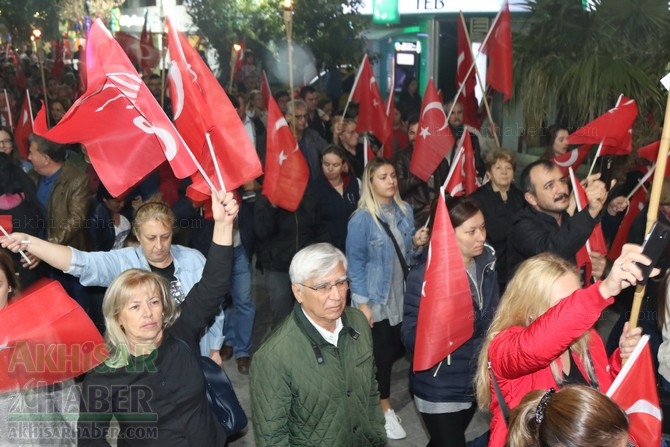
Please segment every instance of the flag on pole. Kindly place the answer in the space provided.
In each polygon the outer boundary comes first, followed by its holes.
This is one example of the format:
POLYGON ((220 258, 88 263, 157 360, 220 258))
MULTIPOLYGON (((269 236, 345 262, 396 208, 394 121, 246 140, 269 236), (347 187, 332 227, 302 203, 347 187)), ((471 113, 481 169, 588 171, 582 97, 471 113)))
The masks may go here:
POLYGON ((28 160, 29 146, 29 136, 33 131, 33 118, 31 113, 30 98, 28 94, 26 94, 21 108, 17 117, 17 121, 14 130, 14 138, 17 148, 19 154, 24 160, 28 160))
MULTIPOLYGON (((145 41, 133 35, 120 31, 114 34, 114 38, 119 44, 131 62, 135 71, 146 74, 159 64, 160 58, 160 52, 153 45, 153 41, 149 41, 145 36, 145 41)), ((152 37, 147 34, 149 39, 152 37)))
POLYGON ((655 141, 637 149, 637 152, 640 157, 645 159, 649 161, 654 164, 655 164, 657 160, 660 147, 660 139, 655 141))
POLYGON ((512 69, 512 48, 511 19, 508 2, 504 1, 502 8, 497 17, 490 31, 490 36, 480 51, 488 56, 489 62, 486 77, 486 83, 496 90, 502 93, 506 102, 511 98, 513 86, 512 69))
POLYGON ((424 94, 418 128, 419 132, 414 143, 414 148, 410 164, 410 172, 426 183, 442 161, 452 149, 455 141, 448 124, 447 117, 440 101, 434 84, 431 77, 424 94))
POLYGON ((140 65, 140 69, 143 74, 150 74, 153 69, 157 66, 160 61, 160 54, 159 50, 155 48, 151 31, 148 24, 148 9, 145 9, 144 22, 140 37, 140 50, 141 56, 140 65))
MULTIPOLYGON (((171 61, 168 80, 173 108, 174 122, 181 135, 192 150, 210 178, 216 178, 217 168, 210 152, 207 138, 208 134, 216 156, 216 162, 223 179, 224 189, 233 190, 245 183, 262 175, 262 168, 255 149, 244 128, 243 124, 225 92, 197 52, 189 43, 186 37, 175 29, 168 17, 168 45, 171 61)), ((187 192, 189 197, 199 202, 207 198, 211 193, 210 188, 199 172, 194 174, 192 184, 187 192)))
POLYGON ((637 447, 657 447, 661 444, 662 422, 662 413, 656 383, 656 376, 649 343, 649 336, 644 334, 607 392, 607 396, 619 405, 627 414, 630 422, 629 431, 629 437, 637 447))
POLYGON ((40 136, 59 143, 84 143, 96 172, 107 189, 114 196, 119 196, 133 186, 167 159, 178 179, 189 176, 197 170, 191 151, 132 66, 121 48, 98 18, 91 26, 86 48, 87 88, 86 93, 76 101, 56 126, 47 129, 44 107, 39 112, 34 123, 34 131, 40 136))
POLYGON ((474 330, 474 315, 472 299, 468 278, 452 224, 446 207, 443 188, 438 201, 426 265, 417 322, 417 328, 413 366, 413 372, 430 369, 444 359, 472 337, 474 330))
POLYGON ((463 106, 464 110, 463 117, 463 123, 477 128, 480 128, 477 115, 478 103, 475 95, 476 79, 476 71, 469 68, 475 63, 472 54, 472 50, 468 43, 468 36, 462 12, 458 21, 457 44, 458 51, 457 60, 456 87, 459 88, 463 83, 465 85, 458 100, 463 106), (469 70, 471 74, 466 78, 469 70))
POLYGON ((632 223, 644 207, 647 200, 647 190, 643 185, 634 193, 629 202, 629 205, 623 218, 619 226, 616 234, 608 252, 607 257, 609 261, 613 262, 620 256, 623 245, 628 241, 628 236, 632 223))
POLYGON ((383 142, 387 141, 390 130, 387 125, 387 117, 385 107, 385 103, 382 101, 380 92, 369 61, 367 53, 364 57, 354 82, 350 95, 350 101, 358 102, 359 108, 356 131, 360 133, 368 132, 373 133, 379 141, 383 142))
POLYGON ((591 144, 584 144, 575 149, 574 149, 563 154, 554 156, 551 160, 559 167, 565 176, 569 175, 569 167, 576 171, 588 156, 591 150, 592 146, 591 144))
POLYGON ((265 166, 265 173, 262 192, 272 204, 293 213, 298 207, 306 189, 309 178, 309 167, 288 125, 275 100, 271 97, 268 104, 267 147, 265 166))
MULTIPOLYGON (((593 252, 599 253, 606 255, 608 251, 600 221, 595 226, 585 245, 589 254, 593 252)), ((588 201, 586 192, 584 188, 578 180, 573 170, 569 167, 569 172, 576 203, 577 209, 579 212, 588 207, 588 201)))
POLYGON ((93 323, 79 304, 69 297, 58 281, 41 280, 28 289, 0 312, 0 325, 3 329, 2 348, 0 352, 0 393, 54 384, 77 377, 98 365, 107 357, 108 353, 104 340, 93 323))
POLYGON ((567 141, 570 144, 602 144, 602 148, 599 151, 598 156, 613 155, 626 155, 630 153, 632 149, 632 126, 638 114, 638 109, 635 101, 624 96, 620 95, 616 105, 610 110, 569 135, 567 141))
MULTIPOLYGON (((388 93, 385 104, 386 124, 386 128, 388 129, 386 141, 382 141, 383 151, 383 157, 389 159, 393 158, 394 152, 394 127, 395 105, 393 88, 391 88, 388 93)), ((404 149, 403 147, 398 149, 404 149)))
POLYGON ((267 75, 265 71, 266 70, 263 70, 261 76, 261 93, 265 107, 267 108, 268 102, 269 102, 269 98, 272 97, 272 93, 267 75))

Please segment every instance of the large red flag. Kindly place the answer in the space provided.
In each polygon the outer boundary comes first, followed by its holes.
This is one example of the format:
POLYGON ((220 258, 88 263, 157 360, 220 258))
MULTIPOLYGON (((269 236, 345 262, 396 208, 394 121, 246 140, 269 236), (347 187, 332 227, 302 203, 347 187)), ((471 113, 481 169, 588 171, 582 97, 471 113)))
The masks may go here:
MULTIPOLYGON (((225 189, 232 190, 262 175, 262 168, 254 146, 249 138, 237 113, 225 92, 197 52, 189 43, 186 37, 175 29, 168 19, 168 40, 171 62, 168 82, 170 90, 175 124, 186 142, 194 152, 211 180, 217 178, 216 170, 207 141, 208 133, 215 153, 225 189)), ((201 173, 195 173, 193 185, 189 186, 189 196, 199 202, 212 193, 201 173)))
POLYGON ((454 138, 449 127, 446 115, 431 77, 423 97, 420 119, 418 125, 419 132, 416 138, 410 166, 410 172, 426 182, 434 172, 445 157, 452 149, 454 145, 454 138))
POLYGON ((261 93, 265 107, 267 108, 268 102, 269 102, 269 98, 272 97, 272 93, 267 75, 265 71, 266 70, 263 70, 261 76, 261 93))
POLYGON ((465 194, 464 183, 463 162, 464 156, 464 152, 461 147, 452 161, 448 175, 444 185, 445 193, 452 197, 460 196, 465 194))
POLYGON ((121 195, 167 159, 177 177, 184 178, 194 173, 197 169, 192 157, 192 153, 132 66, 120 47, 98 18, 91 27, 86 49, 87 77, 88 87, 86 93, 76 101, 57 125, 48 130, 43 107, 33 123, 35 133, 58 143, 84 143, 96 172, 107 189, 114 196, 121 195))
POLYGON ((468 278, 445 202, 443 189, 438 201, 426 265, 418 316, 413 368, 414 372, 429 369, 444 359, 472 337, 474 330, 474 315, 472 298, 468 278))
POLYGON ((630 422, 629 431, 629 437, 637 447, 657 447, 661 445, 662 421, 662 410, 659 402, 654 365, 649 344, 649 335, 644 335, 607 392, 607 395, 627 413, 630 422))
POLYGON ((461 12, 458 22, 457 47, 458 47, 457 66, 456 80, 457 88, 460 88, 463 83, 465 85, 458 100, 463 106, 464 110, 463 120, 464 124, 479 128, 479 123, 477 115, 478 103, 475 95, 476 77, 476 72, 474 69, 470 70, 474 62, 471 48, 468 43, 467 30, 465 24, 465 20, 461 12), (466 78, 469 70, 470 75, 466 78))
MULTIPOLYGON (((587 251, 590 253, 594 252, 606 255, 608 251, 601 225, 599 221, 595 226, 586 244, 587 251)), ((579 212, 588 207, 588 203, 586 191, 576 177, 573 170, 569 168, 570 177, 575 198, 577 209, 579 212)))
POLYGON ((638 113, 638 109, 635 101, 622 95, 618 99, 616 106, 579 129, 569 135, 567 140, 569 144, 602 144, 602 148, 599 151, 598 156, 611 155, 626 155, 630 153, 632 149, 632 127, 638 113))
POLYGON ((19 154, 22 158, 28 160, 29 144, 28 137, 33 131, 33 118, 31 114, 29 101, 30 101, 29 95, 26 94, 20 111, 18 115, 14 131, 14 138, 19 154))
POLYGON ((512 48, 511 19, 508 2, 505 1, 499 14, 492 28, 489 32, 488 39, 481 48, 480 51, 488 56, 489 60, 486 77, 487 84, 504 95, 504 102, 511 98, 513 85, 512 68, 512 48))
POLYGON ((630 228, 634 220, 644 207, 646 203, 647 189, 643 186, 638 188, 629 201, 629 205, 617 231, 616 235, 610 247, 607 257, 612 263, 620 256, 623 245, 627 242, 630 228))
POLYGON ((270 98, 268 105, 267 148, 265 166, 265 173, 262 192, 272 204, 291 212, 297 209, 302 199, 309 180, 309 167, 291 131, 274 98, 270 98))
MULTIPOLYGON (((383 148, 383 157, 389 159, 393 158, 394 152, 394 143, 395 139, 394 134, 394 121, 395 109, 394 92, 392 88, 391 88, 388 93, 385 105, 386 123, 386 127, 388 130, 386 140, 382 142, 383 148)), ((397 148, 401 150, 405 148, 397 148)))
POLYGON ((358 102, 359 106, 356 131, 361 132, 372 132, 380 142, 386 141, 390 130, 387 125, 387 117, 385 109, 385 105, 381 98, 381 95, 368 58, 367 53, 363 59, 350 94, 350 100, 358 102))
POLYGON ((33 286, 0 312, 0 325, 3 329, 2 344, 0 351, 0 392, 5 392, 32 388, 61 382, 78 376, 98 365, 107 357, 107 348, 101 335, 84 310, 68 296, 58 281, 42 280, 33 286))
POLYGON ((576 170, 584 161, 588 156, 591 150, 592 146, 591 144, 585 144, 573 150, 569 151, 561 155, 558 155, 551 159, 561 170, 565 176, 569 175, 569 168, 576 170))

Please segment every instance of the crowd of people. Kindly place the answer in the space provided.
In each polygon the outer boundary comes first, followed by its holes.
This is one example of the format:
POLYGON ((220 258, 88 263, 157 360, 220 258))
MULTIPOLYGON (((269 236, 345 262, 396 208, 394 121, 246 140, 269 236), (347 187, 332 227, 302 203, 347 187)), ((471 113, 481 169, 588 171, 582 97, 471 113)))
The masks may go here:
MULTIPOLYGON (((391 379, 394 362, 417 351, 417 327, 437 203, 444 200, 467 277, 474 316, 472 337, 431 369, 410 372, 409 389, 432 446, 626 446, 629 423, 626 414, 604 394, 639 341, 643 330, 620 323, 606 345, 594 328, 602 312, 616 301, 620 304, 642 276, 637 263, 647 264, 637 229, 612 263, 601 253, 590 253, 588 269, 577 266, 578 253, 600 223, 610 243, 628 206, 626 182, 605 186, 597 173, 584 178, 587 206, 576 211, 568 179, 550 159, 569 150, 566 128, 551 126, 545 155, 516 174, 516 153, 471 136, 479 189, 465 198, 441 195, 457 148, 452 147, 427 182, 410 172, 421 107, 417 79, 406 77, 395 108, 392 158, 367 158, 354 107, 343 117, 341 105, 311 86, 302 87, 294 99, 286 89, 273 92, 309 168, 309 183, 296 211, 279 208, 262 194, 262 176, 233 191, 212 193, 212 222, 184 196, 188 180, 177 180, 165 163, 122 197, 113 197, 99 180, 82 145, 60 145, 33 133, 23 157, 6 116, 15 116, 22 100, 16 74, 20 72, 36 113, 40 98, 48 98, 50 126, 57 126, 77 96, 76 76, 50 77, 42 93, 30 56, 3 67, 0 78, 9 101, 0 101, 3 125, 0 129, 0 214, 12 215, 13 232, 0 238, 0 313, 20 290, 47 276, 60 282, 105 335, 109 356, 83 377, 76 435, 79 445, 104 445, 112 416, 119 422, 118 445, 224 445, 227 437, 208 405, 196 353, 209 357, 220 365, 234 357, 239 374, 249 374, 255 439, 258 446, 382 446, 407 434, 391 403, 391 379), (262 277, 273 317, 262 345, 252 345, 255 316, 252 276, 262 277), (466 436, 466 429, 480 416, 486 423, 466 436)), ((262 162, 266 155, 267 115, 253 53, 248 51, 229 96, 262 162)), ((642 326, 659 341, 651 344, 660 361, 660 374, 668 384, 670 310, 660 320, 642 326)), ((456 142, 464 132, 463 104, 447 101, 443 106, 456 142)), ((646 299, 665 306, 668 278, 657 282, 646 299)), ((144 78, 157 102, 164 98, 160 75, 144 78)), ((661 202, 662 219, 670 215, 670 181, 661 202)), ((73 387, 69 382, 56 389, 37 391, 46 399, 73 387)), ((0 437, 10 432, 0 420, 0 437)), ((0 407, 11 398, 0 394, 0 407)), ((658 264, 664 271, 670 255, 658 264)), ((373 153, 383 154, 373 140, 373 153)), ((42 445, 37 438, 27 445, 42 445)))

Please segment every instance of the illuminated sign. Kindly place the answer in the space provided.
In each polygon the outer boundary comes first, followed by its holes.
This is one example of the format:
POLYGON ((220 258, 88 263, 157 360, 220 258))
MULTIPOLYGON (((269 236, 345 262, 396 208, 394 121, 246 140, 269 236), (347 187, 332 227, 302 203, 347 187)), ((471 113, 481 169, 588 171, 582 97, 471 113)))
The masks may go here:
MULTIPOLYGON (((457 13, 461 11, 465 13, 475 13, 479 12, 492 13, 498 12, 501 8, 504 0, 470 0, 466 2, 461 0, 397 0, 399 15, 422 14, 457 13)), ((509 7, 511 12, 527 12, 527 8, 522 0, 509 0, 509 7)), ((364 15, 373 15, 373 2, 377 2, 381 0, 363 0, 359 12, 364 15)))

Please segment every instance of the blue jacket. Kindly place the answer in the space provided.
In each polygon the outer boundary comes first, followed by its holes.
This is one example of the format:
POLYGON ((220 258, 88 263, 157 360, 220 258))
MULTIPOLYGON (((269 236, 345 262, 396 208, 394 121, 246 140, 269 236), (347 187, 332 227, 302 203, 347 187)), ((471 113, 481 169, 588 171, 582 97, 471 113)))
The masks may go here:
MULTIPOLYGON (((392 267, 397 256, 393 243, 383 228, 374 221, 369 211, 357 210, 349 220, 346 244, 346 256, 348 264, 348 275, 350 279, 352 301, 358 304, 366 304, 370 302, 385 304, 389 295, 392 278, 392 267)), ((405 260, 410 266, 411 256, 412 238, 414 234, 414 221, 412 209, 407 203, 403 203, 406 214, 394 203, 396 224, 403 237, 406 249, 405 260)))
MULTIPOLYGON (((473 337, 451 354, 449 366, 446 360, 430 369, 410 374, 410 391, 419 398, 431 402, 475 402, 473 380, 476 373, 478 358, 482 343, 493 317, 499 301, 499 291, 497 275, 495 269, 495 252, 487 244, 483 253, 475 259, 478 275, 477 281, 478 287, 474 286, 473 279, 468 275, 472 295, 475 321, 473 337), (438 368, 437 376, 433 376, 438 368)), ((417 322, 425 269, 425 255, 422 262, 410 271, 406 286, 403 322, 401 329, 401 337, 407 351, 413 355, 415 342, 417 322)))
POLYGON ((319 201, 322 218, 326 225, 330 242, 336 247, 344 252, 347 233, 347 226, 349 218, 356 209, 360 196, 360 188, 358 179, 354 176, 345 175, 343 192, 343 196, 333 187, 323 175, 320 175, 315 184, 315 191, 319 201))

